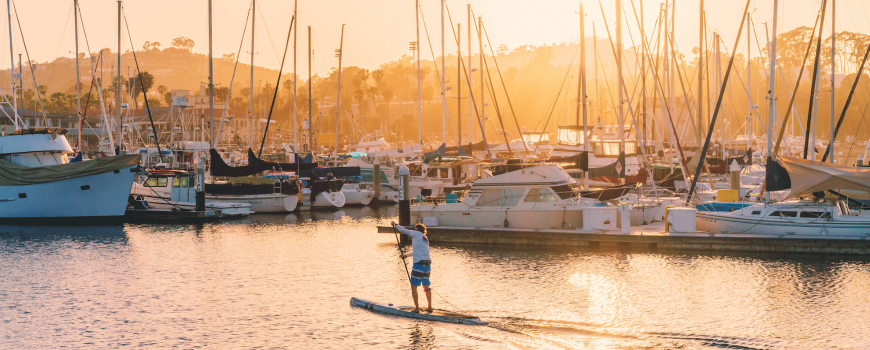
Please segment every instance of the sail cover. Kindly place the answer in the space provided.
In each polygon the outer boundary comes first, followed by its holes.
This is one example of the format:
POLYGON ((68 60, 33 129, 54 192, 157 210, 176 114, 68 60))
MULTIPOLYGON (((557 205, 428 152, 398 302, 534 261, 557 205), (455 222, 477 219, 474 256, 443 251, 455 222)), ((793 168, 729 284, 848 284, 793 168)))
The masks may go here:
POLYGON ((780 156, 782 165, 787 171, 791 180, 791 190, 788 197, 794 197, 827 190, 846 189, 870 192, 870 168, 865 168, 841 165, 790 157, 780 156))
POLYGON ((5 161, 0 161, 0 186, 17 186, 32 185, 60 181, 110 172, 138 164, 142 156, 138 154, 98 158, 90 161, 35 167, 24 166, 5 161))

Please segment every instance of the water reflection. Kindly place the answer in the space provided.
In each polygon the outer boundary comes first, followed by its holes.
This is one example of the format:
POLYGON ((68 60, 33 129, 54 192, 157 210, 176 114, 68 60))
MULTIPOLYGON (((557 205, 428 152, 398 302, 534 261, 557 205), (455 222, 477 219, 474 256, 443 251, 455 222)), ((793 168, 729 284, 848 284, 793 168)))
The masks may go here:
POLYGON ((142 347, 216 347, 379 348, 543 349, 682 348, 867 348, 870 328, 865 319, 870 310, 870 264, 866 258, 801 255, 711 254, 676 252, 618 251, 513 246, 441 245, 432 246, 433 306, 474 314, 493 323, 493 327, 473 327, 391 317, 349 307, 349 297, 412 306, 406 274, 397 253, 394 235, 377 233, 375 226, 393 219, 395 208, 375 208, 345 208, 339 211, 257 215, 238 220, 198 225, 139 225, 76 227, 0 226, 0 325, 0 335, 8 348, 54 348, 59 346, 101 348, 135 345, 142 347))

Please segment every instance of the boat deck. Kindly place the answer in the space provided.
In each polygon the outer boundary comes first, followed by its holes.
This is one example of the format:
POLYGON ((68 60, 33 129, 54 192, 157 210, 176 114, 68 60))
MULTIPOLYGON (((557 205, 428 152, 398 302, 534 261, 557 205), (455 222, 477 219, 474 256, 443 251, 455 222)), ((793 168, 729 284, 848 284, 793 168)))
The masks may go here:
MULTIPOLYGON (((665 222, 654 222, 650 224, 631 227, 630 234, 625 234, 618 230, 606 230, 560 229, 543 230, 504 228, 490 228, 435 226, 427 228, 430 242, 441 244, 525 245, 532 246, 585 247, 595 249, 687 250, 731 252, 798 253, 870 255, 870 241, 866 237, 844 236, 813 236, 742 234, 711 234, 704 232, 682 233, 665 232, 665 222)), ((393 233, 392 226, 379 227, 379 233, 393 233)))

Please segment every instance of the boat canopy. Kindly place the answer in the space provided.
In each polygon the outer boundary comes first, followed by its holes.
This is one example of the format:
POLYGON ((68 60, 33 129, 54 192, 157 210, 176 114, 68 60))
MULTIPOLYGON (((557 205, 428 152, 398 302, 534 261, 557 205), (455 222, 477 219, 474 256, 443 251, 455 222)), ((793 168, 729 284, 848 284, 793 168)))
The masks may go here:
POLYGON ((34 167, 24 166, 0 160, 0 186, 21 186, 55 182, 114 171, 138 164, 141 158, 139 154, 98 158, 90 161, 34 167))
POLYGON ((791 190, 788 197, 794 197, 827 190, 845 189, 870 192, 870 169, 802 159, 798 158, 780 156, 781 163, 788 173, 791 180, 791 190))
POLYGON ((571 176, 558 165, 542 165, 540 166, 530 167, 520 170, 513 171, 487 178, 478 180, 473 183, 473 186, 519 186, 542 185, 547 186, 571 184, 575 183, 571 176))

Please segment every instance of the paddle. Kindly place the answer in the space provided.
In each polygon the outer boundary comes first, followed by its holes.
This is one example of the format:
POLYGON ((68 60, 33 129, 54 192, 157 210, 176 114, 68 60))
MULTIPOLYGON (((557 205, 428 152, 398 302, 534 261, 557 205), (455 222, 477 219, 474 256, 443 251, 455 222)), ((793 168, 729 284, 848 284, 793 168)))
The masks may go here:
MULTIPOLYGON (((403 253, 401 249, 401 245, 398 231, 395 226, 393 226, 394 232, 396 236, 397 242, 397 249, 398 249, 400 253, 400 258, 403 253)), ((402 259, 403 265, 404 265, 409 282, 410 284, 410 274, 406 263, 403 257, 402 259)))

